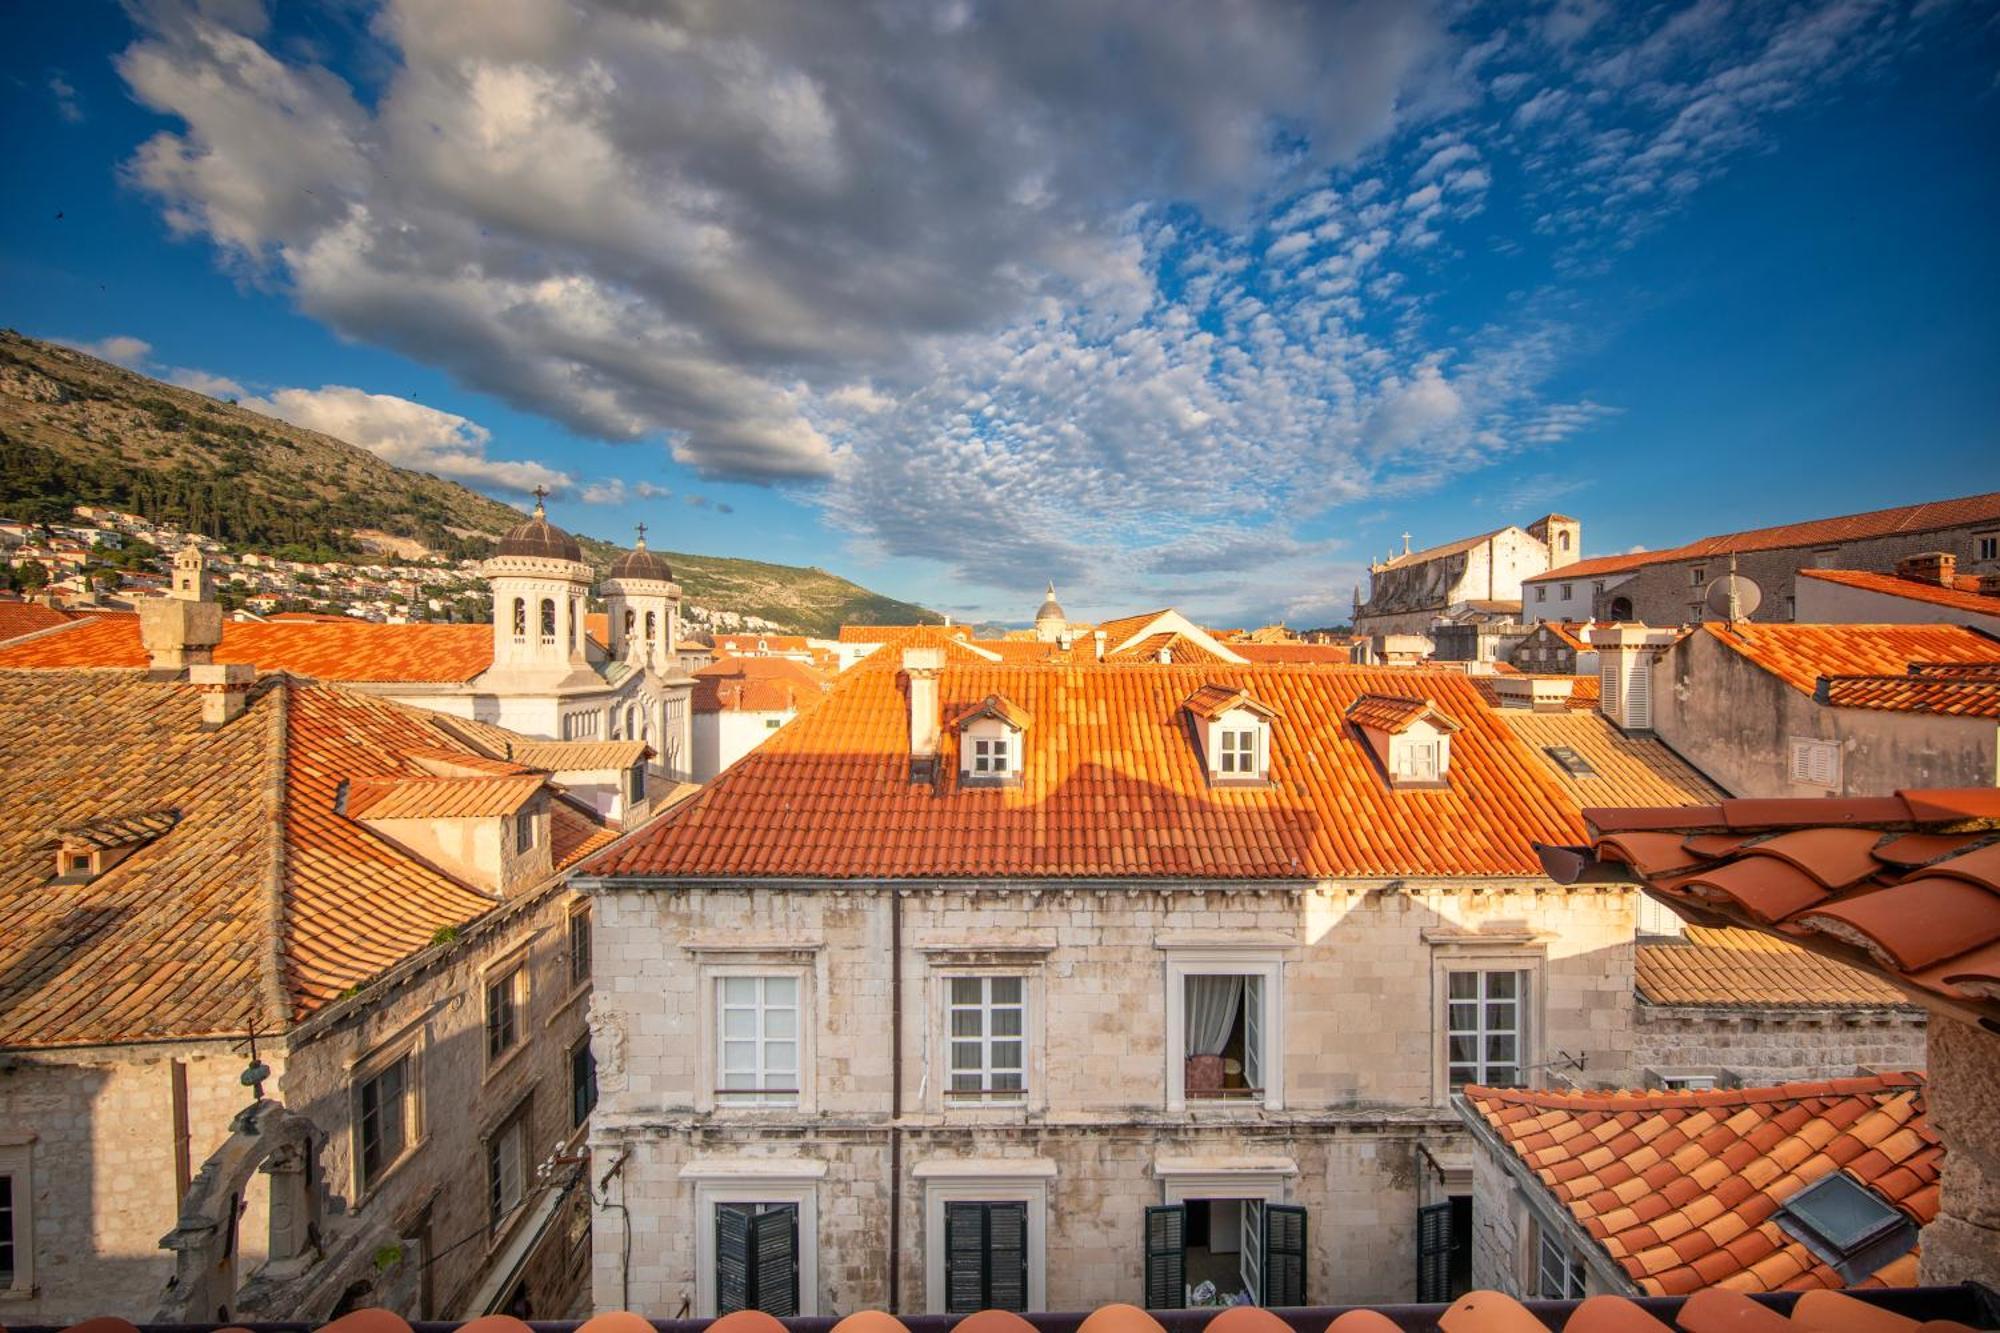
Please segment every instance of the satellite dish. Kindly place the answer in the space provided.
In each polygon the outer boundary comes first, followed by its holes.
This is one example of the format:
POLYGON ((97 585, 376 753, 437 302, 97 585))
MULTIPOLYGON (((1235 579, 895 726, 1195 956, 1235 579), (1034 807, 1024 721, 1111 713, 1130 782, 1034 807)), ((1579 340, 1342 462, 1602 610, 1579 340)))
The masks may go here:
POLYGON ((1732 621, 1749 619, 1760 606, 1763 594, 1758 585, 1752 580, 1737 573, 1731 573, 1711 582, 1705 594, 1705 601, 1709 610, 1719 618, 1732 621))

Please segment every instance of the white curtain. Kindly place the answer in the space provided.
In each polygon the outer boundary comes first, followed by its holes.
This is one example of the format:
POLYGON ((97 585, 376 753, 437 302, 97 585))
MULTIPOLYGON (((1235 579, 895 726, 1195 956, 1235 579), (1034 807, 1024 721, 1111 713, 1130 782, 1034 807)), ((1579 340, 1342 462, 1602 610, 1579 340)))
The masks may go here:
POLYGON ((1187 978, 1186 1031, 1189 1055, 1219 1055, 1223 1052, 1236 1019, 1243 992, 1243 976, 1191 976, 1187 978))

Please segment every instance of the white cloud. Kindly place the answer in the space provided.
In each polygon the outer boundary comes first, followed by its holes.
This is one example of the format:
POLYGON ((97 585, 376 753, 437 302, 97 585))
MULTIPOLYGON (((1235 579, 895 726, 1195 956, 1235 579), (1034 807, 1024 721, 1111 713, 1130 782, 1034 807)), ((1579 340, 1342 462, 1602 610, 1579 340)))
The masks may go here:
POLYGON ((577 495, 584 503, 611 505, 622 504, 633 499, 668 499, 673 494, 669 488, 647 481, 628 483, 620 477, 596 479, 583 485, 577 495))
POLYGON ((53 73, 46 83, 55 100, 58 113, 63 120, 73 124, 82 123, 84 116, 77 91, 60 73, 53 73))
POLYGON ((135 370, 143 369, 150 361, 153 348, 146 340, 128 335, 111 335, 94 341, 84 341, 58 338, 53 341, 107 361, 135 370))
POLYGON ((171 383, 217 399, 240 399, 248 395, 249 391, 241 383, 227 376, 212 374, 195 368, 171 368, 163 376, 171 383))
POLYGON ((485 453, 491 432, 464 417, 402 398, 331 384, 318 389, 284 388, 263 397, 243 397, 239 405, 359 446, 396 465, 485 488, 524 494, 539 485, 560 492, 574 485, 569 475, 537 463, 489 459, 485 453))

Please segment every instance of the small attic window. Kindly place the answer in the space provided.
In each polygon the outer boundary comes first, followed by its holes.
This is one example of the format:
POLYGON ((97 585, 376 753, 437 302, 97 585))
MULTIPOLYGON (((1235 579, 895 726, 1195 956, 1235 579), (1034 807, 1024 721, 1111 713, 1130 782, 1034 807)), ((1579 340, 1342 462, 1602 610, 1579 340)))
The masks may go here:
POLYGON ((180 820, 179 810, 157 809, 97 819, 56 829, 56 883, 79 884, 90 882, 172 829, 180 820))
POLYGON ((1208 683, 1187 700, 1185 706, 1192 720, 1210 783, 1216 785, 1260 785, 1268 781, 1271 758, 1271 722, 1276 712, 1240 688, 1208 683))
POLYGON ((1916 1246, 1919 1232, 1910 1217, 1843 1172, 1834 1172, 1793 1193, 1778 1209, 1774 1219, 1784 1231, 1804 1244, 1814 1255, 1834 1268, 1848 1285, 1856 1285, 1916 1246))
POLYGON ((1556 764, 1573 777, 1582 778, 1594 778, 1598 776, 1596 771, 1587 759, 1571 747, 1565 746, 1546 746, 1544 751, 1556 764))
POLYGON ((960 737, 960 782, 970 786, 1014 785, 1020 782, 1023 760, 1023 735, 1031 720, 1027 712, 1002 695, 991 695, 953 716, 946 725, 960 737))

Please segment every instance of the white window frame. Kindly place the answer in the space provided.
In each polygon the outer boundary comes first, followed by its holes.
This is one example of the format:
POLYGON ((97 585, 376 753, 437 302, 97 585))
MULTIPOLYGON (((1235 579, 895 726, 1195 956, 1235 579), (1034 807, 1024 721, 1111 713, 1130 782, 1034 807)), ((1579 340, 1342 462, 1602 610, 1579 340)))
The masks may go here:
POLYGON ((1516 971, 1528 973, 1528 994, 1523 998, 1521 1013, 1525 1016, 1527 1031, 1518 1048, 1523 1087, 1539 1087, 1545 1047, 1547 995, 1546 951, 1514 942, 1442 941, 1432 943, 1432 966, 1433 1100, 1445 1105, 1452 1094, 1449 1069, 1449 974, 1462 971, 1516 971))
POLYGON ((1023 969, 995 968, 954 968, 939 972, 938 982, 941 1054, 938 1081, 943 1104, 952 1109, 1020 1109, 1029 1105, 1034 1081, 1034 1001, 1035 977, 1023 969), (1023 1089, 1011 1096, 996 1091, 989 1095, 965 1096, 950 1086, 958 1072, 953 1065, 953 1044, 963 1040, 954 1033, 953 1013, 961 1008, 954 996, 957 981, 978 981, 983 995, 977 1011, 982 1015, 982 1067, 980 1071, 983 1083, 990 1083, 994 1070, 989 1066, 993 1041, 1019 1040, 1021 1048, 1020 1073, 1023 1089), (992 981, 1006 978, 1020 982, 1021 1029, 1018 1038, 993 1037, 991 1017, 995 1007, 991 999, 992 981))
POLYGON ((742 961, 723 964, 705 964, 700 971, 697 1015, 700 1057, 700 1079, 695 1091, 696 1110, 734 1116, 776 1112, 789 1116, 816 1112, 815 1066, 817 1005, 814 968, 811 963, 742 961), (721 981, 727 978, 785 976, 795 978, 798 989, 798 1092, 795 1098, 752 1102, 723 1099, 716 1094, 721 1082, 721 981))
POLYGON ((1267 769, 1263 761, 1263 725, 1241 726, 1220 727, 1218 745, 1218 775, 1224 778, 1242 779, 1263 777, 1267 769), (1241 766, 1246 760, 1249 766, 1245 768, 1241 766))
POLYGON ((1530 1027, 1525 1021, 1531 998, 1522 992, 1531 984, 1522 970, 1508 967, 1478 968, 1461 967, 1446 970, 1446 1078, 1449 1086, 1454 1067, 1470 1063, 1477 1072, 1465 1082, 1478 1085, 1519 1087, 1527 1084, 1526 1050, 1530 1027), (1486 1047, 1488 1040, 1508 1037, 1515 1043, 1512 1060, 1490 1060, 1486 1047), (1453 1038, 1469 1036, 1475 1044, 1475 1054, 1470 1062, 1452 1059, 1450 1044, 1453 1038), (1488 1027, 1488 1017, 1492 1006, 1509 1005, 1512 1015, 1511 1027, 1488 1027), (1451 1009, 1467 1004, 1475 1011, 1473 1026, 1467 1030, 1452 1025, 1451 1009), (1452 983, 1459 978, 1473 978, 1475 994, 1468 996, 1452 995, 1452 983), (1490 1084, 1490 1070, 1504 1067, 1513 1070, 1514 1079, 1505 1085, 1490 1084), (1487 993, 1495 978, 1506 978, 1513 993, 1504 996, 1487 993))
POLYGON ((972 759, 970 773, 976 778, 1003 778, 1013 773, 1011 737, 1003 731, 995 735, 972 738, 972 759))
POLYGON ((804 989, 797 976, 782 972, 717 977, 713 984, 715 1065, 718 1077, 711 1092, 721 1107, 794 1108, 801 1094, 805 1071, 801 1068, 804 989), (755 1031, 746 1039, 753 1052, 753 1068, 747 1072, 757 1081, 753 1088, 725 1090, 720 1085, 730 1075, 726 1047, 745 1040, 726 1031, 730 1013, 749 1013, 755 1031), (765 1067, 767 1046, 786 1042, 793 1048, 790 1088, 775 1086, 783 1071, 765 1067), (755 992, 748 1005, 729 1001, 727 991, 748 984, 755 992), (770 1015, 789 1013, 789 1034, 771 1031, 770 1015), (790 988, 789 1004, 774 1001, 770 993, 775 982, 790 988))
POLYGON ((798 1211, 799 1317, 815 1317, 819 1314, 817 1189, 827 1170, 826 1163, 793 1159, 745 1159, 738 1161, 703 1161, 698 1159, 681 1168, 680 1180, 693 1182, 696 1283, 695 1318, 716 1318, 716 1206, 720 1204, 794 1204, 798 1211))
POLYGON ((384 1044, 355 1063, 350 1075, 351 1101, 351 1149, 354 1208, 359 1209, 426 1144, 427 1134, 423 1080, 425 1026, 421 1023, 409 1034, 384 1044), (363 1086, 403 1059, 408 1061, 409 1069, 405 1091, 406 1139, 403 1152, 384 1165, 372 1180, 365 1178, 363 1132, 363 1086))
POLYGON ((1529 1253, 1531 1272, 1527 1287, 1530 1299, 1582 1301, 1588 1293, 1589 1271, 1586 1260, 1537 1219, 1532 1229, 1534 1233, 1529 1253), (1552 1255, 1560 1268, 1557 1278, 1560 1291, 1553 1295, 1546 1293, 1543 1283, 1552 1255))
POLYGON ((498 1237, 518 1215, 533 1193, 535 1164, 533 1145, 533 1100, 531 1095, 520 1099, 480 1137, 482 1165, 485 1169, 485 1198, 489 1234, 498 1237), (510 1133, 518 1134, 518 1164, 520 1175, 519 1197, 504 1212, 494 1213, 492 1196, 494 1165, 494 1151, 510 1133))
POLYGON ((1249 1107, 1277 1111, 1284 1109, 1284 949, 1269 947, 1233 948, 1161 946, 1167 948, 1163 966, 1166 1004, 1165 1102, 1168 1112, 1211 1114, 1249 1107), (1189 1099, 1186 1094, 1186 984, 1188 977, 1215 975, 1258 976, 1262 982, 1262 996, 1260 1069, 1265 1087, 1262 1101, 1189 1099))
POLYGON ((0 1297, 30 1297, 34 1295, 35 1242, 34 1205, 33 1136, 0 1132, 0 1176, 11 1177, 12 1183, 14 1270, 10 1284, 0 1288, 0 1297))
POLYGON ((945 1266, 945 1204, 1024 1202, 1027 1222, 1027 1313, 1046 1311, 1046 1242, 1049 1182, 1058 1174, 1055 1162, 1044 1159, 993 1159, 918 1163, 912 1176, 923 1183, 924 1199, 925 1312, 943 1315, 948 1305, 945 1266))

